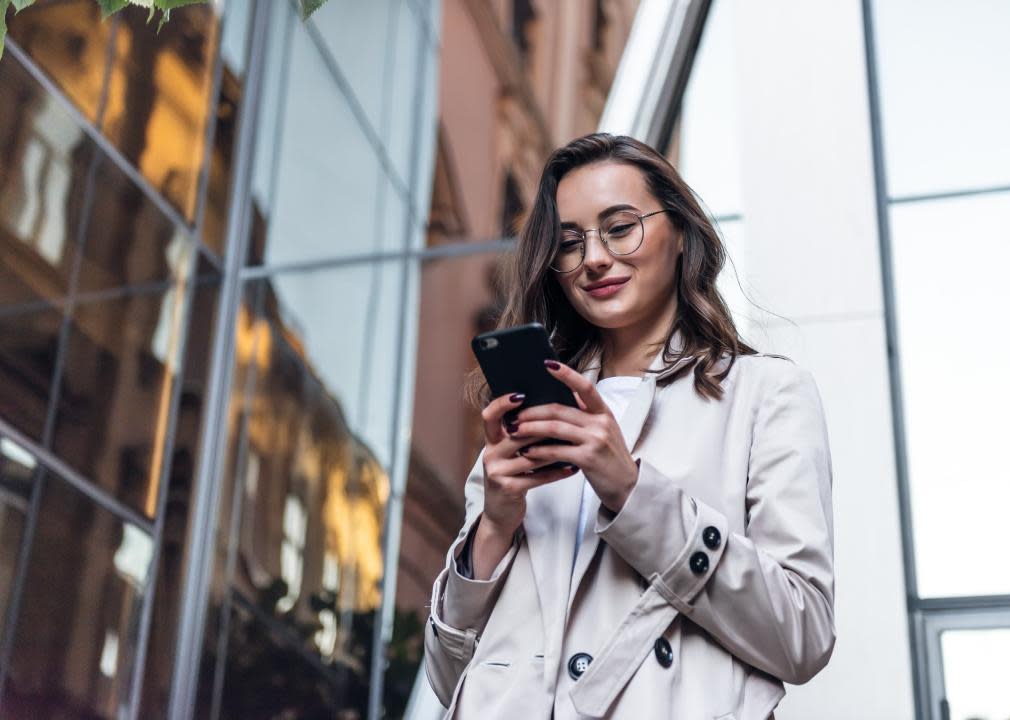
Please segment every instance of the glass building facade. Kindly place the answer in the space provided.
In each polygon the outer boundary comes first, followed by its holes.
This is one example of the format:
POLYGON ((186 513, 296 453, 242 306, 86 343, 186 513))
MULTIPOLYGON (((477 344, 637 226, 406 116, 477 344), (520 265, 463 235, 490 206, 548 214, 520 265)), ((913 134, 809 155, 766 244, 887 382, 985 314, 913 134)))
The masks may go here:
POLYGON ((419 297, 423 285, 435 136, 440 9, 438 0, 330 3, 303 23, 295 3, 229 0, 177 10, 159 34, 135 8, 101 22, 95 0, 51 0, 12 16, 0 76, 0 562, 0 717, 110 718, 395 717, 402 715, 417 676, 423 603, 412 591, 399 603, 396 583, 410 444, 419 297))

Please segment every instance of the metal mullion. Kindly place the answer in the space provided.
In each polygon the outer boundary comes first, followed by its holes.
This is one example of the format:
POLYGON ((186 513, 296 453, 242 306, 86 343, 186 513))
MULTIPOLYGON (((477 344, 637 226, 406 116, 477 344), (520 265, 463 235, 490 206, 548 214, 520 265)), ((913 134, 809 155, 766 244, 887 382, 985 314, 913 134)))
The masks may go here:
MULTIPOLYGON (((405 402, 404 362, 407 351, 403 345, 407 338, 406 326, 409 313, 408 280, 413 256, 411 242, 416 230, 416 217, 409 211, 404 221, 400 278, 400 303, 397 332, 401 349, 395 356, 395 388, 391 418, 391 434, 390 491, 385 511, 383 534, 383 571, 378 617, 374 627, 370 676, 368 715, 369 720, 380 720, 382 714, 386 647, 392 635, 394 618, 397 575, 402 525, 403 503, 407 481, 409 449, 401 448, 401 444, 408 441, 409 433, 402 435, 400 419, 401 407, 405 402)), ((409 170, 409 187, 412 199, 417 190, 420 160, 420 129, 422 121, 420 113, 422 95, 426 90, 425 81, 429 63, 429 54, 426 42, 419 42, 417 69, 414 81, 414 112, 409 170)))
POLYGON ((515 248, 515 240, 510 238, 470 243, 460 243, 400 251, 380 251, 363 254, 342 256, 332 256, 324 258, 277 264, 268 266, 250 266, 242 269, 241 277, 245 281, 291 273, 320 271, 339 267, 395 261, 403 259, 424 261, 505 252, 515 248))
POLYGON ((10 52, 26 70, 60 106, 71 118, 78 127, 118 169, 126 175, 141 192, 150 201, 173 223, 184 228, 188 237, 194 238, 191 225, 150 183, 101 132, 98 128, 83 115, 63 92, 30 58, 12 39, 6 38, 6 52, 10 52))
POLYGON ((916 598, 915 603, 915 609, 926 613, 937 612, 960 611, 970 612, 981 610, 1005 610, 1010 611, 1010 595, 1005 594, 1001 595, 963 596, 924 598, 916 598))
POLYGON ((909 652, 912 665, 913 689, 917 711, 921 714, 929 705, 927 679, 928 664, 917 619, 918 613, 916 609, 918 593, 915 553, 904 416, 904 398, 900 366, 900 351, 897 324, 897 304, 892 261, 890 224, 879 84, 877 80, 876 42, 872 13, 871 0, 861 0, 862 7, 869 115, 874 173, 874 184, 881 268, 882 294, 888 354, 888 365, 899 514, 902 539, 903 566, 906 591, 906 610, 908 614, 909 652))
POLYGON ((173 668, 168 717, 172 720, 187 720, 192 716, 199 670, 209 582, 213 556, 204 552, 214 531, 220 497, 220 471, 223 455, 220 427, 227 414, 235 348, 235 322, 241 291, 240 269, 244 260, 249 237, 252 157, 255 146, 259 97, 263 78, 270 3, 260 0, 254 6, 251 34, 246 63, 246 89, 239 111, 234 170, 228 198, 223 276, 212 347, 208 406, 200 441, 200 460, 196 475, 192 521, 187 537, 187 561, 180 607, 180 641, 173 668))
POLYGON ((906 195, 889 197, 888 200, 889 204, 902 204, 973 197, 985 195, 1010 193, 1010 185, 1004 186, 993 186, 978 188, 970 188, 961 190, 932 193, 906 195))
POLYGON ((45 468, 40 464, 35 467, 32 492, 23 535, 18 555, 18 563, 12 587, 13 590, 4 621, 3 632, 0 636, 0 707, 0 717, 4 717, 3 702, 8 672, 12 658, 17 624, 27 571, 41 504, 41 499, 45 483, 45 468))
POLYGON ((138 718, 151 622, 164 534, 165 512, 173 463, 179 404, 184 383, 186 358, 192 317, 194 311, 197 280, 198 251, 191 252, 184 291, 184 319, 180 320, 179 330, 181 337, 176 357, 176 371, 171 392, 159 479, 158 495, 155 507, 151 559, 148 571, 148 580, 142 601, 139 630, 133 666, 128 707, 129 719, 134 720, 138 718))
POLYGON ((26 436, 4 419, 0 417, 0 435, 5 435, 29 451, 44 465, 62 480, 83 494, 104 510, 114 515, 119 519, 137 526, 149 534, 153 532, 153 521, 127 505, 100 487, 92 483, 54 454, 26 436))
MULTIPOLYGON (((227 538, 228 542, 224 578, 224 594, 219 612, 219 623, 212 693, 210 720, 218 720, 223 690, 231 621, 230 613, 234 595, 233 582, 241 538, 242 517, 245 489, 245 471, 247 467, 249 442, 248 425, 251 405, 247 403, 242 406, 247 409, 240 417, 235 455, 236 459, 231 502, 231 511, 227 538)), ((243 396, 244 400, 250 398, 255 390, 258 368, 258 362, 249 362, 243 396)), ((257 316, 261 313, 264 294, 262 288, 257 288, 253 310, 257 316)), ((259 350, 260 338, 258 333, 254 338, 250 356, 255 358, 259 350)))

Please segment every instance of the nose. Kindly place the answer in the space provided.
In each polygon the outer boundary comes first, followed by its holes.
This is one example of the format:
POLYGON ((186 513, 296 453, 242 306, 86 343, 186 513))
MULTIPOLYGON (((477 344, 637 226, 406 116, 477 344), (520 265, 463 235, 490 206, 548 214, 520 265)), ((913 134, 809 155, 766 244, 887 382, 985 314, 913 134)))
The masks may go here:
POLYGON ((595 274, 606 270, 613 263, 613 257, 605 246, 598 230, 591 230, 585 232, 585 256, 583 262, 586 268, 595 274), (595 235, 595 240, 591 240, 591 235, 595 235))

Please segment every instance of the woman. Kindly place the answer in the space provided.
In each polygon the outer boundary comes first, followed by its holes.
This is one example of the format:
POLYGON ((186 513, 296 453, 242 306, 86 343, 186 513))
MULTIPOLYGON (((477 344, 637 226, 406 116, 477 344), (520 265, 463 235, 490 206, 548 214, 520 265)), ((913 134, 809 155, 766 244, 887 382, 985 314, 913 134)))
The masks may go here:
POLYGON ((726 257, 722 243, 691 191, 664 157, 632 138, 596 133, 573 141, 550 156, 514 258, 502 327, 537 321, 547 328, 562 363, 545 362, 550 372, 577 393, 580 409, 552 405, 524 408, 508 422, 505 414, 522 406, 522 395, 496 397, 482 410, 486 444, 466 483, 466 519, 434 587, 426 641, 426 673, 451 718, 646 718, 767 720, 785 693, 783 683, 804 683, 826 665, 834 646, 831 463, 820 397, 811 374, 784 357, 759 353, 741 341, 715 283, 726 257), (548 436, 571 443, 526 447, 548 436), (568 467, 539 470, 560 460, 568 467))

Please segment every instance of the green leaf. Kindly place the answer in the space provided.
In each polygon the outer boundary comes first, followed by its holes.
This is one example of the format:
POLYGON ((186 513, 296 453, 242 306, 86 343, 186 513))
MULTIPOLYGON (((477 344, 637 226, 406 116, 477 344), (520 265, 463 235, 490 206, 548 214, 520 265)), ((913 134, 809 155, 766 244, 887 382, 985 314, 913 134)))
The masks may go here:
POLYGON ((13 0, 12 4, 15 8, 16 13, 35 3, 37 0, 13 0))
POLYGON ((102 20, 106 19, 113 14, 120 10, 128 4, 128 0, 97 0, 101 12, 102 20))
POLYGON ((6 27, 6 14, 11 1, 12 0, 0 0, 0 60, 2 58, 7 28, 6 27))
POLYGON ((297 0, 300 8, 303 21, 306 20, 328 0, 297 0))

